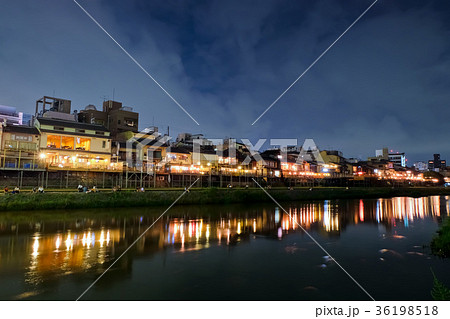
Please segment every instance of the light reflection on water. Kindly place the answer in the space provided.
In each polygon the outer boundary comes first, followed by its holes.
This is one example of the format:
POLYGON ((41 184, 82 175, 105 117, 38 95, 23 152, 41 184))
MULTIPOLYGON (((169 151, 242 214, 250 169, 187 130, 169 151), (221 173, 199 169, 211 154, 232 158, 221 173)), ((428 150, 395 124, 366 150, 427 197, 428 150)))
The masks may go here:
MULTIPOLYGON (((298 225, 323 237, 340 235, 349 225, 370 224, 379 224, 388 229, 400 222, 407 229, 417 221, 427 218, 435 219, 449 214, 449 197, 432 196, 421 198, 401 198, 370 200, 308 202, 285 205, 292 219, 276 207, 266 205, 260 208, 235 211, 224 208, 216 215, 213 208, 208 214, 197 214, 192 211, 185 213, 183 207, 178 207, 175 213, 170 212, 153 227, 136 245, 136 253, 147 255, 170 247, 176 252, 182 253, 210 248, 211 246, 234 245, 248 240, 249 236, 260 236, 281 240, 289 234, 302 231, 298 225)), ((61 223, 55 226, 51 222, 39 223, 39 232, 29 233, 24 225, 5 222, 0 222, 0 235, 9 237, 10 245, 0 242, 0 277, 6 272, 14 272, 13 267, 23 267, 25 283, 37 288, 48 280, 55 280, 56 277, 88 272, 101 273, 112 259, 117 256, 152 223, 157 216, 143 214, 118 218, 112 217, 96 220, 94 215, 82 225, 77 225, 78 221, 61 227, 61 223), (11 231, 16 229, 16 234, 12 236, 11 231), (18 233, 17 229, 26 229, 18 233)))

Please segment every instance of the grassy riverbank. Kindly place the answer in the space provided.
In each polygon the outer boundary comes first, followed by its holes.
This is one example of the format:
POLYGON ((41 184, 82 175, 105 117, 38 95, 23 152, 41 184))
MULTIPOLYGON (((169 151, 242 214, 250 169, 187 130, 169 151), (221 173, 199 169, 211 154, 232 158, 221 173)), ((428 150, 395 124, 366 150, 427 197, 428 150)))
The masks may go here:
POLYGON ((443 258, 450 258, 450 219, 446 218, 448 219, 445 219, 441 227, 437 232, 437 236, 434 237, 431 243, 431 247, 433 254, 443 258))
MULTIPOLYGON (((144 193, 138 193, 130 191, 89 193, 67 192, 51 192, 40 194, 23 193, 12 195, 0 195, 0 211, 67 209, 95 208, 130 207, 157 206, 169 206, 184 190, 152 190, 144 193)), ((358 188, 315 188, 311 191, 307 188, 298 188, 293 190, 281 189, 272 189, 267 191, 280 202, 292 201, 337 199, 384 198, 402 196, 417 197, 435 195, 450 195, 450 188, 428 188, 358 188)), ((226 189, 194 189, 181 198, 177 204, 221 204, 238 203, 267 202, 272 200, 260 189, 255 188, 245 189, 226 189)))

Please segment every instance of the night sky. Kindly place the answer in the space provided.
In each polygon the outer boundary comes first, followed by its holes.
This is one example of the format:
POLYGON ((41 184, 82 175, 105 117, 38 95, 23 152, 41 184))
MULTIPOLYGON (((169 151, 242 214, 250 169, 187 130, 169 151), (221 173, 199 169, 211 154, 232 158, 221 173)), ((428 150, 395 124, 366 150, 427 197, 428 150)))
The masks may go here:
POLYGON ((441 158, 450 160, 449 120, 450 116, 450 3, 446 1, 379 0, 353 28, 340 39, 320 61, 253 126, 252 122, 335 40, 373 1, 369 0, 283 1, 143 1, 78 0, 80 4, 176 99, 185 107, 200 124, 196 125, 72 0, 0 0, 0 104, 14 106, 21 111, 33 113, 36 99, 44 95, 55 96, 72 100, 72 108, 80 110, 90 103, 100 107, 104 98, 112 98, 115 88, 115 99, 140 112, 140 128, 155 124, 164 133, 170 125, 170 134, 175 137, 178 132, 202 133, 211 138, 233 137, 246 138, 256 142, 258 138, 298 138, 301 145, 304 138, 313 138, 321 149, 341 149, 346 157, 374 157, 375 150, 385 146, 396 151, 406 152, 409 166, 415 161, 432 159, 432 153, 441 153, 441 158))

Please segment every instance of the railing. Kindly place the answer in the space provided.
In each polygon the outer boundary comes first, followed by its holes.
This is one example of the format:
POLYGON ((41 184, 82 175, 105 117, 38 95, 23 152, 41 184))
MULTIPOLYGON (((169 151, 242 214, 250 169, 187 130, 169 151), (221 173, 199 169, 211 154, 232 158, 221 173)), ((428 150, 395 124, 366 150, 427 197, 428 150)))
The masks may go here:
POLYGON ((88 162, 83 162, 81 163, 49 163, 47 166, 49 170, 61 170, 68 171, 66 170, 83 171, 92 171, 123 172, 123 163, 119 162, 120 163, 115 163, 103 164, 92 162, 94 163, 88 162))

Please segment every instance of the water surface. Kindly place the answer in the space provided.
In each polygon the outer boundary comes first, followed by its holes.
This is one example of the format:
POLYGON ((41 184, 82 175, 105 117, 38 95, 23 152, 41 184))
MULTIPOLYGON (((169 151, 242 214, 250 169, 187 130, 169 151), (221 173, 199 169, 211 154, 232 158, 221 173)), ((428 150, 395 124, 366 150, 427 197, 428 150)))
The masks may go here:
MULTIPOLYGON (((450 286, 450 261, 431 256, 429 244, 443 218, 449 216, 449 197, 434 196, 421 198, 402 198, 371 200, 341 200, 289 203, 283 204, 296 222, 272 204, 175 206, 137 242, 83 298, 87 300, 351 300, 367 300, 368 296, 304 234, 299 225, 306 229, 376 300, 429 300, 432 283, 431 267, 442 282, 450 286)), ((75 300, 166 208, 122 208, 116 210, 104 209, 79 211, 17 212, 0 214, 0 300, 75 300)))

